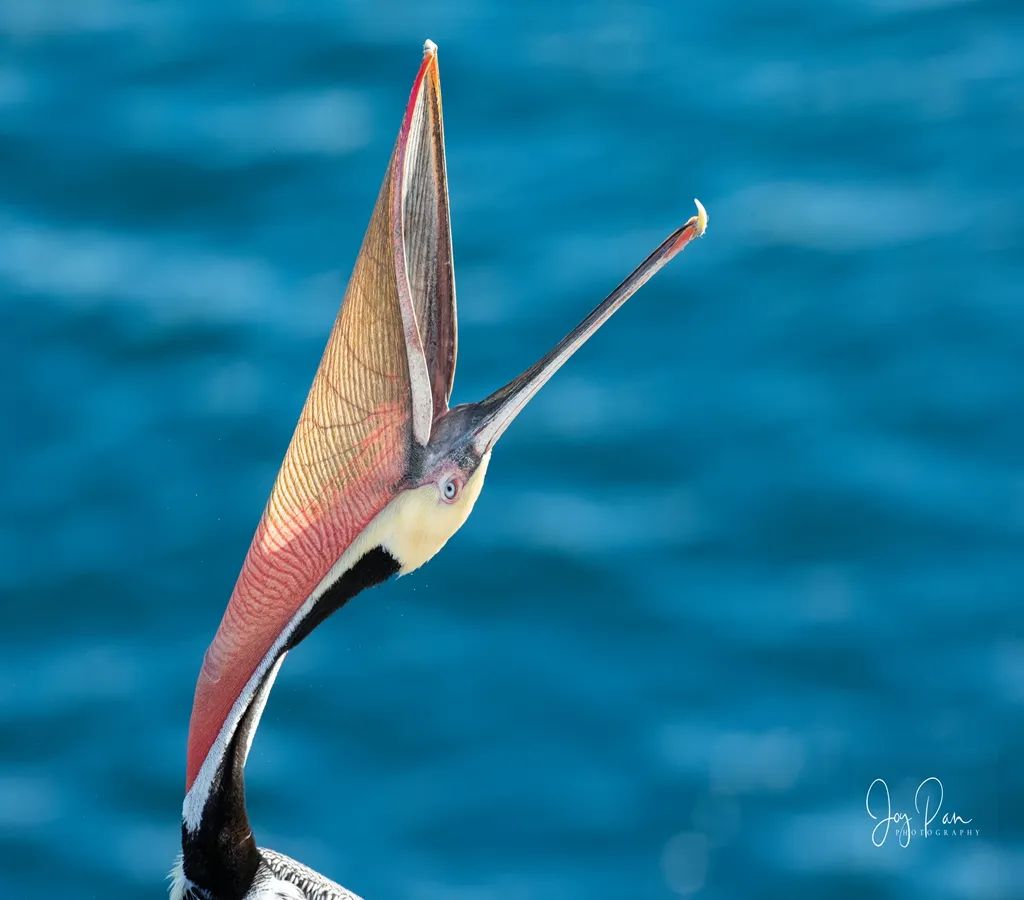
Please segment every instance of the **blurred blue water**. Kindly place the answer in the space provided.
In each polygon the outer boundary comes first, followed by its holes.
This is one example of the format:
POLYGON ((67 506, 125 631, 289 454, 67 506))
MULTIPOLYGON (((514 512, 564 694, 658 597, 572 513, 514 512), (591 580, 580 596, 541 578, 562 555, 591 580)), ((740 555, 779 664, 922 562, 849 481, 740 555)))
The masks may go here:
POLYGON ((363 596, 317 632, 285 666, 248 763, 256 836, 375 898, 1024 897, 1024 627, 1024 465, 1023 15, 1019 4, 900 0, 711 4, 644 3, 144 4, 120 0, 9 0, 0 7, 0 354, 4 368, 0 543, 5 635, 0 663, 0 847, 5 897, 156 897, 177 848, 186 727, 194 681, 306 392, 382 175, 425 36, 440 43, 462 331, 456 400, 477 399, 546 349, 702 199, 711 213, 710 234, 650 285, 557 377, 501 443, 472 520, 427 569, 363 596), (927 775, 943 779, 948 805, 973 818, 982 836, 873 846, 863 800, 871 779, 885 777, 902 807, 927 775))

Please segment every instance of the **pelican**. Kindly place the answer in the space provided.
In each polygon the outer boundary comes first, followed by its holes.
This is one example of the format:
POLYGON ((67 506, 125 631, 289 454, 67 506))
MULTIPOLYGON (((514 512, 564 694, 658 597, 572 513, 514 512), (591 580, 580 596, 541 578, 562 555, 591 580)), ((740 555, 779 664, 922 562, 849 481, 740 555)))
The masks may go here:
POLYGON ((706 227, 708 215, 697 200, 697 213, 659 245, 622 283, 549 352, 522 373, 482 401, 449 407, 456 357, 457 323, 437 46, 427 41, 392 155, 340 309, 294 433, 219 626, 203 660, 197 682, 188 739, 181 854, 170 876, 172 900, 358 900, 355 894, 280 853, 257 847, 245 804, 244 765, 268 695, 284 659, 318 624, 358 593, 391 577, 412 572, 434 556, 466 521, 480 493, 495 443, 538 390, 635 292, 706 227))

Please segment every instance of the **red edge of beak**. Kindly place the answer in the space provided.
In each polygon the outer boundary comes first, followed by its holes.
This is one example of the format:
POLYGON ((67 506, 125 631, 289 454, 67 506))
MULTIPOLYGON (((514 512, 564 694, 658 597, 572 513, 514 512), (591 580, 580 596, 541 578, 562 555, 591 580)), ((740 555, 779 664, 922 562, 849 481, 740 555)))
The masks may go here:
POLYGON ((413 83, 398 138, 399 143, 404 148, 416 103, 419 97, 424 78, 430 70, 432 76, 436 81, 438 76, 437 61, 437 45, 428 39, 424 44, 423 51, 423 60, 413 83))
POLYGON ((671 259, 687 245, 690 241, 703 236, 707 228, 708 218, 706 210, 698 199, 694 198, 698 213, 692 217, 679 229, 673 242, 670 246, 666 255, 666 259, 671 259))

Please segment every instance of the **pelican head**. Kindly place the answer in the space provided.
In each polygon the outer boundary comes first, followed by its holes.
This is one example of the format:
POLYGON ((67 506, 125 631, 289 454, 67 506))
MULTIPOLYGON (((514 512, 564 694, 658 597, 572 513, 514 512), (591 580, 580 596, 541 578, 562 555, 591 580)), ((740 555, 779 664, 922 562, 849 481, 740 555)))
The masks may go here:
POLYGON ((411 572, 431 558, 466 521, 479 495, 495 443, 543 385, 646 281, 707 227, 703 206, 649 255, 567 335, 524 372, 479 402, 448 407, 455 367, 457 323, 437 47, 428 41, 364 240, 318 370, 222 620, 200 670, 190 724, 182 830, 183 853, 171 894, 208 900, 255 900, 259 897, 343 898, 355 896, 289 859, 255 846, 245 807, 243 767, 262 709, 284 657, 321 621, 357 593, 393 575, 411 572))

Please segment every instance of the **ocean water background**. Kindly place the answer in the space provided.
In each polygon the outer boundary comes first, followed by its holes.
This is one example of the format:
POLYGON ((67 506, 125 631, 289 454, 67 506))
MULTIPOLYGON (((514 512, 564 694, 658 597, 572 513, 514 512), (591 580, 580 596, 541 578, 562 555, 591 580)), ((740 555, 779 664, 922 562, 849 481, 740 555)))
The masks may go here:
POLYGON ((288 658, 247 766, 255 836, 373 898, 979 898, 1024 897, 1024 415, 1024 13, 1016 2, 565 3, 139 3, 128 0, 7 0, 0 7, 0 351, 3 369, 0 547, 0 855, 4 897, 158 897, 177 849, 187 723, 195 675, 226 601, 321 352, 385 166, 426 36, 440 44, 461 332, 455 400, 477 399, 534 360, 703 199, 710 232, 640 293, 542 393, 501 442, 471 521, 424 570, 359 597, 288 658), (864 795, 873 778, 886 778, 896 807, 912 810, 914 786, 930 775, 943 780, 946 808, 972 819, 981 836, 872 843, 864 795))

